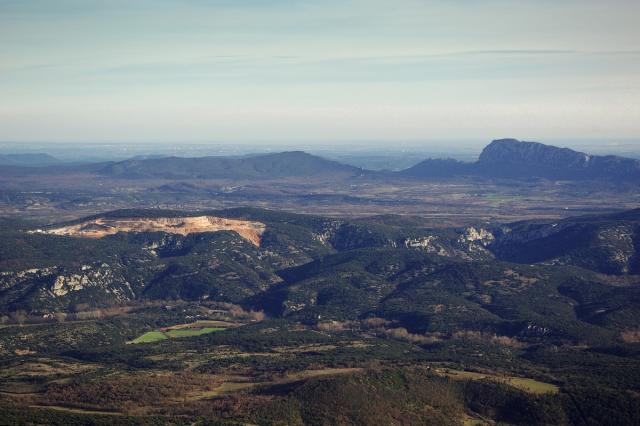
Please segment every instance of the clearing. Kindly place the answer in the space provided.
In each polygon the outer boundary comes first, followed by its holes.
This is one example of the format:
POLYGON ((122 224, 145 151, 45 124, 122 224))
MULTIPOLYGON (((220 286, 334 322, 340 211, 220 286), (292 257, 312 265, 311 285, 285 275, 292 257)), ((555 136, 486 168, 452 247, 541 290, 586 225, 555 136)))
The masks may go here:
POLYGON ((539 381, 533 379, 513 376, 507 376, 492 374, 467 371, 450 369, 436 369, 435 373, 457 380, 482 380, 484 379, 499 382, 533 394, 558 393, 559 389, 558 386, 552 384, 539 381))
POLYGON ((133 340, 126 343, 129 344, 137 344, 158 342, 170 338, 176 338, 193 337, 216 332, 224 331, 227 328, 219 327, 186 327, 182 325, 180 326, 175 326, 176 328, 171 327, 159 330, 147 332, 133 340))
POLYGON ((226 381, 221 384, 214 390, 200 393, 191 399, 203 399, 216 397, 260 386, 268 386, 288 384, 297 382, 316 377, 332 376, 344 374, 349 374, 363 371, 363 368, 325 368, 323 369, 316 369, 304 370, 297 372, 287 374, 283 377, 269 381, 251 382, 249 378, 244 378, 243 382, 241 377, 234 377, 231 381, 226 381))

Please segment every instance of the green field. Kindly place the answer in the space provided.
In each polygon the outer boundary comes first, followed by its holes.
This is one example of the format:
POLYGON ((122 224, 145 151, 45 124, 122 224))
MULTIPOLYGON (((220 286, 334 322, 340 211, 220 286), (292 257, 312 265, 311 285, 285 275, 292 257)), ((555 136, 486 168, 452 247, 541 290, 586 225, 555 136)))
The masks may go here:
POLYGON ((216 327, 203 327, 201 328, 184 328, 172 329, 165 331, 151 331, 144 334, 129 342, 132 344, 151 343, 161 341, 170 338, 176 338, 193 337, 215 332, 223 331, 226 328, 216 327))
POLYGON ((150 343, 160 341, 167 339, 167 336, 163 333, 159 331, 152 331, 144 334, 131 341, 130 343, 135 344, 146 343, 150 343))

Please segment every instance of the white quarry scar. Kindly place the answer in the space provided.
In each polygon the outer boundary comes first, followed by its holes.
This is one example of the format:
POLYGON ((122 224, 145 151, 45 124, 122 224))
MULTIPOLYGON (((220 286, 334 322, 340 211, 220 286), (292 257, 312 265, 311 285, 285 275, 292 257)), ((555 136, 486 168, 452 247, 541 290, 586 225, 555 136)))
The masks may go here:
POLYGON ((198 216, 196 217, 157 218, 100 218, 76 224, 50 229, 32 231, 36 233, 41 233, 88 238, 100 238, 120 232, 161 232, 184 235, 195 233, 223 231, 233 231, 237 233, 243 238, 258 246, 266 226, 260 222, 223 218, 212 216, 198 216))

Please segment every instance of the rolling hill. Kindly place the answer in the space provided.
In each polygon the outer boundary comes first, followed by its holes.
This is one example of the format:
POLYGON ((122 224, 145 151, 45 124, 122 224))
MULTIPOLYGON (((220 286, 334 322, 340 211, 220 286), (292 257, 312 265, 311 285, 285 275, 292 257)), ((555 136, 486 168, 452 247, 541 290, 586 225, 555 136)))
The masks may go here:
POLYGON ((361 169, 298 151, 279 153, 238 158, 224 157, 209 157, 189 158, 171 157, 144 159, 132 159, 110 164, 98 170, 99 174, 107 176, 122 178, 213 179, 273 179, 293 177, 347 177, 361 174, 361 169))
POLYGON ((417 219, 389 216, 352 220, 344 220, 243 208, 205 212, 188 212, 153 210, 122 210, 36 230, 6 224, 0 232, 0 313, 21 310, 36 314, 73 310, 76 305, 103 307, 149 300, 208 300, 237 303, 265 310, 271 314, 309 323, 327 320, 357 320, 371 316, 391 321, 414 332, 447 333, 468 329, 512 335, 526 333, 533 324, 544 336, 577 341, 588 337, 612 339, 633 318, 635 294, 632 277, 616 288, 595 273, 626 274, 638 272, 638 210, 611 215, 579 217, 555 222, 538 221, 520 222, 487 228, 433 229, 422 227, 417 219), (591 295, 593 291, 615 295, 604 309, 591 295), (259 230, 259 238, 249 238, 246 229, 259 230), (614 320, 604 319, 615 310, 614 320), (554 312, 552 322, 546 315, 554 312))

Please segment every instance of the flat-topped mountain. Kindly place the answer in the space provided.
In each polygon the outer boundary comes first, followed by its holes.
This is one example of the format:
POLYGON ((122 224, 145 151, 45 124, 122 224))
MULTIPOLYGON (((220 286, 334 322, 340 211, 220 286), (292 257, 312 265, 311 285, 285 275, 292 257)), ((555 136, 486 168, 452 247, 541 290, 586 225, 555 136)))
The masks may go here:
POLYGON ((292 177, 338 177, 353 176, 360 173, 361 169, 329 160, 300 151, 286 152, 253 156, 240 158, 220 157, 213 156, 209 157, 189 158, 174 157, 141 159, 132 159, 110 164, 98 170, 98 174, 126 178, 186 178, 255 179, 283 178, 292 177))
POLYGON ((410 168, 397 173, 401 176, 411 178, 451 177, 458 176, 472 176, 514 178, 537 178, 571 180, 603 179, 618 181, 640 181, 640 160, 615 156, 596 156, 576 151, 535 142, 524 142, 512 139, 495 140, 485 147, 476 162, 468 163, 447 159, 429 159, 421 162, 410 168))

